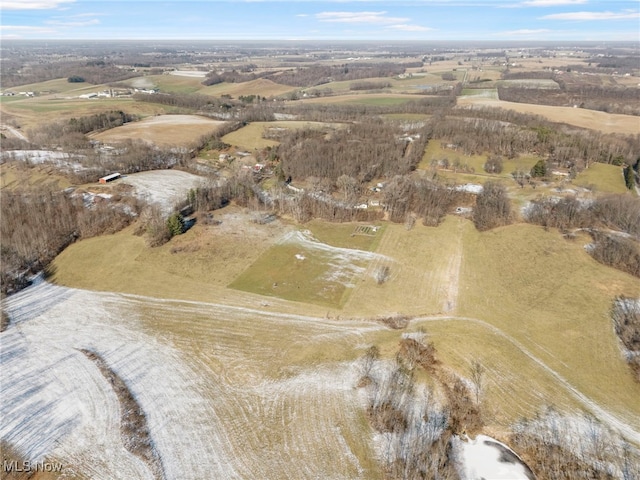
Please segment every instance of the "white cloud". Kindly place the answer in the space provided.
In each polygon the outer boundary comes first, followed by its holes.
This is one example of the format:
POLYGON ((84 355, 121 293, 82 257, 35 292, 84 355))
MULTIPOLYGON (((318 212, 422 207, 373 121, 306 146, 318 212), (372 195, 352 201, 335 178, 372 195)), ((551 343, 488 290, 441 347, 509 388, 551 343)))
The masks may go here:
POLYGON ((634 11, 625 11, 618 13, 608 11, 604 12, 595 12, 583 11, 581 12, 573 12, 553 14, 547 15, 539 18, 546 20, 616 20, 640 18, 640 12, 634 11))
POLYGON ((53 9, 58 8, 61 4, 68 3, 73 3, 77 0, 6 0, 2 2, 2 10, 30 10, 53 9))
POLYGON ((397 25, 391 25, 385 28, 403 31, 413 32, 424 31, 430 31, 434 29, 417 25, 399 24, 395 24, 397 25))
POLYGON ((554 6, 569 5, 584 4, 588 2, 588 0, 528 0, 523 2, 520 4, 524 6, 537 7, 545 7, 554 6))
POLYGON ((324 22, 349 23, 385 24, 398 24, 403 23, 409 20, 408 18, 386 17, 387 11, 373 12, 362 11, 364 12, 322 12, 315 15, 318 20, 324 22))

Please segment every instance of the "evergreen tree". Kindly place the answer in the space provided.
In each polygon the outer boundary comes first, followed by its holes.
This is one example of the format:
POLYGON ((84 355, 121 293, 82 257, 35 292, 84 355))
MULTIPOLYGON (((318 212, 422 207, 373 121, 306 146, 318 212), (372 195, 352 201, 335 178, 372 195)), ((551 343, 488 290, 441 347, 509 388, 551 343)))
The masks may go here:
POLYGON ((536 178, 541 177, 546 177, 547 173, 547 169, 545 161, 541 159, 534 165, 530 172, 531 176, 532 177, 536 178))
POLYGON ((182 234, 184 230, 184 222, 181 215, 178 213, 173 213, 167 221, 167 225, 172 236, 174 236, 182 234))

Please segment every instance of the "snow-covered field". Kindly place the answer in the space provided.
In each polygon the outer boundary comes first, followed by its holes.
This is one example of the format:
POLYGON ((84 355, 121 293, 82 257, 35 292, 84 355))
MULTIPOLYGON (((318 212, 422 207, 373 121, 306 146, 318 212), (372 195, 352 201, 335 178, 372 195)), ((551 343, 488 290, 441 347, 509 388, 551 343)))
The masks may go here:
POLYGON ((10 443, 30 460, 57 459, 71 473, 75 472, 96 479, 154 479, 149 466, 125 449, 120 431, 120 406, 117 395, 98 367, 81 350, 93 351, 123 380, 146 417, 152 443, 162 466, 164 479, 239 478, 333 478, 367 478, 367 468, 361 464, 361 455, 370 449, 370 438, 359 420, 361 401, 354 387, 358 372, 353 363, 307 361, 294 364, 287 358, 327 345, 358 345, 364 332, 381 327, 294 316, 262 314, 248 309, 196 303, 184 303, 71 289, 42 282, 6 299, 4 306, 13 323, 0 336, 0 377, 3 398, 0 407, 0 440, 10 443))
POLYGON ((185 200, 190 189, 196 187, 205 180, 204 178, 190 173, 177 170, 153 170, 127 175, 122 178, 119 182, 131 185, 135 188, 135 194, 140 198, 150 203, 155 203, 159 204, 164 212, 170 212, 174 205, 179 202, 185 200))

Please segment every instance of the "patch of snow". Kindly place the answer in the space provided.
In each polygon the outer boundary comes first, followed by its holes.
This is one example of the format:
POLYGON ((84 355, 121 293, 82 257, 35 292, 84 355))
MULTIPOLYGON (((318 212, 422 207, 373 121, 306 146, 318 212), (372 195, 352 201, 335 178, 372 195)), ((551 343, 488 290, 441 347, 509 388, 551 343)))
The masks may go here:
POLYGON ((144 200, 150 203, 156 203, 160 205, 164 213, 169 214, 176 203, 185 200, 190 189, 197 187, 205 178, 178 170, 155 170, 126 175, 121 179, 121 183, 132 185, 135 189, 135 195, 144 200))
POLYGON ((483 186, 478 184, 472 184, 468 183, 470 184, 458 185, 453 188, 457 191, 458 191, 475 194, 480 194, 483 190, 483 186))
POLYGON ((531 480, 535 478, 526 464, 506 445, 490 437, 483 435, 479 435, 473 440, 468 438, 464 439, 457 437, 452 438, 454 448, 457 452, 457 457, 460 463, 459 467, 461 480, 479 480, 483 479, 498 480, 531 480))

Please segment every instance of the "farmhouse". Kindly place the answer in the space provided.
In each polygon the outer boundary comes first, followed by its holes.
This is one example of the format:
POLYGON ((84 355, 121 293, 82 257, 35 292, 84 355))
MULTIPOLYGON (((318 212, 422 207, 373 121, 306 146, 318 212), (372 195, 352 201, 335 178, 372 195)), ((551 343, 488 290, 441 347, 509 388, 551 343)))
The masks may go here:
POLYGON ((104 184, 105 184, 114 180, 121 177, 121 174, 119 173, 112 173, 112 174, 104 176, 99 179, 99 183, 104 184))

